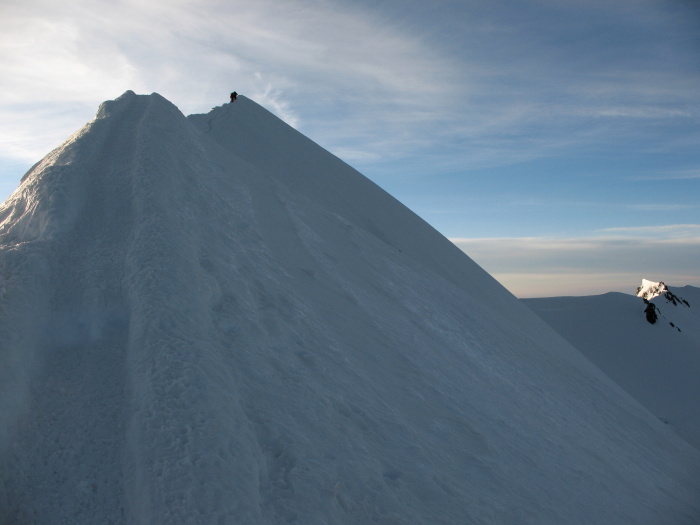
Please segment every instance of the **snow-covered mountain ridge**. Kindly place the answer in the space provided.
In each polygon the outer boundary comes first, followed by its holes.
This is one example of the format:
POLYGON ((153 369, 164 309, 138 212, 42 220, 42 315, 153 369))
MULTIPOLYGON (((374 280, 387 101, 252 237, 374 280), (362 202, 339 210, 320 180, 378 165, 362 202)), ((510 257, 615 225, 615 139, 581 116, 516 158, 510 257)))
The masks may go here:
POLYGON ((95 119, 35 166, 0 209, 0 523, 262 524, 649 523, 696 523, 700 515, 700 453, 675 435, 440 234, 360 174, 247 98, 188 118, 161 96, 127 93, 102 105, 95 119))
POLYGON ((615 293, 585 297, 559 297, 521 300, 660 419, 690 443, 700 449, 700 421, 697 401, 700 397, 700 317, 694 305, 700 304, 700 288, 689 286, 677 288, 645 280, 637 292, 637 296, 615 293))

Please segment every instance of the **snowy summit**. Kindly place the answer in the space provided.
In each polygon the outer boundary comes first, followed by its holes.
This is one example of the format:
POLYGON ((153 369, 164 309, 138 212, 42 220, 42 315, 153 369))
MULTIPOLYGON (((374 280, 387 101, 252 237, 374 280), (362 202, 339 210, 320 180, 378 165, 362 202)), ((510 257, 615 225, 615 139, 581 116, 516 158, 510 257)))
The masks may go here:
POLYGON ((636 296, 648 300, 650 300, 661 295, 668 290, 666 286, 663 282, 656 282, 650 281, 646 279, 642 279, 642 284, 637 289, 636 296))
POLYGON ((209 113, 187 117, 161 96, 127 93, 100 106, 97 117, 36 165, 0 210, 0 523, 256 524, 469 524, 697 523, 700 518, 700 454, 645 409, 446 239, 366 178, 244 96, 209 113))

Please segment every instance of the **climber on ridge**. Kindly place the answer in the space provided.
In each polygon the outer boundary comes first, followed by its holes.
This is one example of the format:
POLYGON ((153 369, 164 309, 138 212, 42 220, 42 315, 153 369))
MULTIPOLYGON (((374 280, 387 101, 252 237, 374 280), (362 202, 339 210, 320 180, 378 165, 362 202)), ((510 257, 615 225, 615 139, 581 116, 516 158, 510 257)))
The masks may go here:
POLYGON ((232 103, 236 101, 237 97, 237 91, 236 93, 235 91, 231 93, 230 98, 231 99, 230 102, 232 103))

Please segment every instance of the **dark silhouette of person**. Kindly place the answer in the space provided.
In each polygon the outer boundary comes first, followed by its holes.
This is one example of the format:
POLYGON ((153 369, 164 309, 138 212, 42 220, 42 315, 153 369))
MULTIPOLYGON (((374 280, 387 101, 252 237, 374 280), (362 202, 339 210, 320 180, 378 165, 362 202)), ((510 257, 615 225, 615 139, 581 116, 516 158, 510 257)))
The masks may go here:
POLYGON ((235 91, 231 93, 230 98, 231 99, 230 102, 232 103, 236 101, 237 97, 237 91, 236 93, 235 91))

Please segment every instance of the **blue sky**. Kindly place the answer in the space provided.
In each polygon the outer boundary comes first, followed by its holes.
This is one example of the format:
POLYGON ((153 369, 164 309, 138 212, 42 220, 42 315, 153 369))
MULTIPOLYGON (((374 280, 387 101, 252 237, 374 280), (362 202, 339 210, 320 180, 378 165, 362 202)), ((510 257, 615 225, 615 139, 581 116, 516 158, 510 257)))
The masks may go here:
POLYGON ((208 0, 66 0, 4 0, 0 5, 0 196, 7 197, 30 166, 93 117, 99 104, 130 89, 140 93, 159 92, 187 114, 204 112, 225 102, 233 89, 257 101, 379 184, 447 236, 518 296, 583 295, 615 290, 632 293, 643 277, 676 285, 700 283, 700 3, 680 0, 554 0, 462 1, 208 0))

